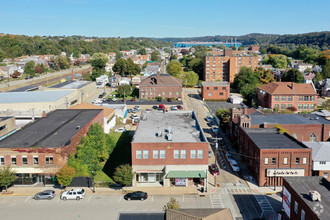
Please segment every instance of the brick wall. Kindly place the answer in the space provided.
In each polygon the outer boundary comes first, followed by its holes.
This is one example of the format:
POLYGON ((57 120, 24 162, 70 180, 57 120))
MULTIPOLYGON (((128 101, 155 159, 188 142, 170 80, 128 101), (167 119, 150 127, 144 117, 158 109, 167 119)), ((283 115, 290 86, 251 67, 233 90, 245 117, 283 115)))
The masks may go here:
POLYGON ((145 86, 140 86, 139 91, 139 97, 142 98, 155 98, 161 96, 159 97, 168 98, 182 98, 182 86, 159 86, 155 87, 145 86), (165 95, 163 94, 165 91, 165 95), (171 95, 169 94, 172 93, 171 95))
POLYGON ((206 100, 226 100, 229 98, 230 94, 230 86, 203 86, 202 84, 201 90, 201 94, 203 99, 206 100), (209 97, 209 92, 212 95, 210 96, 209 97), (217 89, 214 88, 216 87, 217 89))

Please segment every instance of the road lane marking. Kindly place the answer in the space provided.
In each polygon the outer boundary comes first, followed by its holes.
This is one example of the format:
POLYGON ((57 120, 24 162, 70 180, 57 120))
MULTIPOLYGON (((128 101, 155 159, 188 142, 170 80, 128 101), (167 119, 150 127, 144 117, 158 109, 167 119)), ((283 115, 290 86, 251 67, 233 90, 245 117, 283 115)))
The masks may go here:
POLYGON ((60 197, 59 197, 56 202, 57 204, 60 199, 60 197))
POLYGON ((23 202, 25 203, 32 197, 30 196, 23 202))
POLYGON ((89 198, 88 201, 89 202, 92 196, 91 194, 89 198))
POLYGON ((120 195, 119 202, 121 202, 121 197, 120 195))

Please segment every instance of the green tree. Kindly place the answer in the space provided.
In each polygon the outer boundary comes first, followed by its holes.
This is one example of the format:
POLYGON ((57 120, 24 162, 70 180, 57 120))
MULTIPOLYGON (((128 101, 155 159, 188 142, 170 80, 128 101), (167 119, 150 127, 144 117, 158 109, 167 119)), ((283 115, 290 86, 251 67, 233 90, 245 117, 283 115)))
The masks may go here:
POLYGON ((146 55, 146 49, 145 48, 141 48, 140 50, 139 48, 138 54, 142 55, 146 55))
POLYGON ((35 76, 35 63, 34 61, 30 61, 26 63, 24 67, 24 73, 33 77, 35 76))
POLYGON ((288 64, 287 62, 287 58, 286 56, 281 54, 277 55, 271 54, 270 56, 269 54, 268 64, 270 64, 275 68, 285 69, 286 68, 288 64))
POLYGON ((329 78, 330 78, 330 59, 327 60, 325 65, 323 65, 322 70, 322 75, 324 79, 329 78))
POLYGON ((184 56, 179 60, 188 72, 189 71, 191 70, 191 69, 189 65, 189 61, 190 62, 195 59, 195 58, 190 55, 186 55, 188 56, 184 56))
POLYGON ((72 167, 65 165, 64 165, 58 172, 56 175, 58 182, 65 187, 69 185, 72 181, 72 180, 75 175, 75 169, 72 167))
POLYGON ((117 51, 116 54, 116 60, 118 60, 122 58, 123 56, 123 54, 121 52, 117 51))
POLYGON ((102 75, 105 74, 106 71, 105 70, 106 63, 110 60, 109 59, 107 55, 102 53, 94 53, 90 62, 93 68, 91 77, 95 82, 96 78, 97 78, 102 75))
POLYGON ((176 61, 172 60, 174 61, 171 61, 171 62, 167 64, 166 69, 167 73, 168 73, 173 76, 176 77, 180 77, 181 74, 183 70, 182 71, 182 66, 180 62, 176 61))
POLYGON ((74 50, 73 55, 73 57, 80 58, 81 54, 78 50, 74 50))
POLYGON ((217 112, 216 113, 217 116, 220 120, 220 125, 222 128, 226 128, 228 125, 230 114, 230 110, 221 108, 218 108, 217 112))
POLYGON ((156 50, 152 52, 151 55, 151 61, 161 61, 160 52, 156 50))
POLYGON ((164 212, 165 211, 169 209, 180 209, 180 205, 178 201, 174 198, 171 198, 169 202, 167 203, 166 204, 163 208, 164 212))
POLYGON ((120 58, 122 59, 117 60, 113 67, 112 68, 113 71, 121 75, 121 76, 125 76, 128 71, 128 65, 126 61, 127 60, 120 58))
POLYGON ((174 54, 170 56, 170 61, 175 60, 177 60, 177 56, 174 54))
POLYGON ((302 83, 304 78, 303 79, 303 75, 299 70, 295 69, 291 69, 289 70, 283 74, 282 78, 280 79, 284 82, 291 82, 302 83))
POLYGON ((326 101, 321 104, 323 105, 321 105, 323 109, 330 110, 330 99, 327 99, 326 101))
POLYGON ((125 97, 130 96, 132 94, 133 90, 131 86, 129 85, 119 85, 117 89, 118 94, 122 97, 124 97, 125 94, 125 97))
POLYGON ((14 171, 9 167, 11 166, 1 166, 0 169, 0 186, 5 186, 7 191, 8 186, 15 181, 16 177, 16 175, 14 171))
POLYGON ((132 167, 128 164, 123 164, 119 166, 115 169, 114 175, 113 177, 115 182, 119 183, 125 186, 131 185, 134 175, 132 167))
POLYGON ((70 66, 70 64, 67 58, 63 56, 58 56, 58 61, 60 69, 68 69, 70 66))
POLYGON ((313 80, 314 85, 315 85, 319 82, 323 80, 322 76, 320 72, 317 72, 313 80))
POLYGON ((171 53, 171 52, 170 48, 164 48, 164 51, 167 53, 171 53))
POLYGON ((194 58, 196 59, 191 60, 188 65, 189 65, 189 66, 192 70, 193 71, 198 74, 199 78, 199 79, 203 79, 203 74, 204 72, 203 67, 204 63, 202 59, 198 58, 194 58))
POLYGON ((184 72, 182 75, 182 85, 184 86, 193 87, 198 83, 199 77, 196 73, 192 71, 187 71, 189 72, 184 72))

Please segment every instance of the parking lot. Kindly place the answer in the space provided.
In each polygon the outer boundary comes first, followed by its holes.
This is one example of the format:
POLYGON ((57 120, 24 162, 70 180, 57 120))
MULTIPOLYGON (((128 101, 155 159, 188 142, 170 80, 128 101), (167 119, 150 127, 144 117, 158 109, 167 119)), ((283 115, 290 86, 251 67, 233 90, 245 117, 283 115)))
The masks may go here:
POLYGON ((162 196, 150 196, 146 201, 128 201, 124 200, 122 195, 109 195, 105 196, 95 195, 88 195, 83 199, 79 201, 73 200, 64 201, 59 199, 59 194, 53 200, 35 200, 30 196, 0 196, 0 207, 1 219, 19 219, 23 218, 27 220, 38 219, 56 220, 61 219, 117 219, 119 212, 139 212, 162 211, 164 206, 172 197, 178 200, 182 208, 212 208, 211 200, 209 196, 201 197, 194 195, 162 196))

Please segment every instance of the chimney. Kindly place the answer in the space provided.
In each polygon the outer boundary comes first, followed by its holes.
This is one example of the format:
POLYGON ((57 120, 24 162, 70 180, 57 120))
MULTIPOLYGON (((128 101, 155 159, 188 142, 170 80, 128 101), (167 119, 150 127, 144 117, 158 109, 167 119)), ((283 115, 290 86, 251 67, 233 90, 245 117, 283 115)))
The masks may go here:
POLYGON ((72 81, 74 81, 74 73, 72 68, 72 81))
POLYGON ((294 82, 291 82, 291 89, 294 90, 294 82))
POLYGON ((157 78, 157 82, 156 85, 159 81, 160 83, 160 71, 157 71, 157 75, 156 80, 157 78))
POLYGON ((243 114, 247 114, 247 107, 243 107, 243 114))
POLYGON ((42 113, 42 117, 46 117, 47 115, 47 114, 44 110, 42 113))

